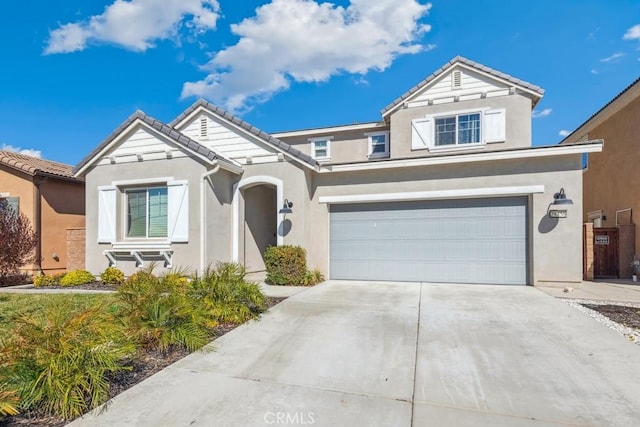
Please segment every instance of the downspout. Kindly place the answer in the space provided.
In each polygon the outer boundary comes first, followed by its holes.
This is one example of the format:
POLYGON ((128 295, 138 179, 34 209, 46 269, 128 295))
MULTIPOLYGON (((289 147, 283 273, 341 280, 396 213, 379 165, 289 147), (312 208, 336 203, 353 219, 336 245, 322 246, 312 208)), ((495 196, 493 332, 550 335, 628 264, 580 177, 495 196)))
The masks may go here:
POLYGON ((214 168, 211 170, 201 174, 200 187, 200 229, 201 233, 200 238, 200 275, 204 274, 206 258, 205 254, 206 250, 206 183, 207 179, 211 184, 211 176, 217 173, 220 169, 220 165, 216 163, 214 168))
POLYGON ((42 274, 42 215, 41 196, 40 185, 47 182, 47 178, 40 178, 36 176, 33 181, 34 185, 34 230, 37 237, 37 242, 35 250, 35 266, 38 273, 42 274))

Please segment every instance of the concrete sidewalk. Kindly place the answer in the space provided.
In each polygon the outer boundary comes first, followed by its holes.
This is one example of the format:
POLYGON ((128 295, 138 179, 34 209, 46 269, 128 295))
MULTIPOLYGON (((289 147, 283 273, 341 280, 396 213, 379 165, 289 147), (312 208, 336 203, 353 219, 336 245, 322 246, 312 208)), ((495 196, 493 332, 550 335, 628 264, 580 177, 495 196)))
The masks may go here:
POLYGON ((210 351, 194 353, 114 398, 108 405, 73 422, 71 426, 262 426, 266 425, 371 426, 412 426, 435 425, 478 426, 636 425, 640 415, 640 348, 581 312, 531 287, 438 284, 347 282, 330 281, 293 296, 268 311, 261 319, 241 326, 215 341, 210 351))
POLYGON ((559 298, 579 299, 609 302, 616 302, 640 304, 640 282, 633 282, 630 280, 621 279, 617 280, 597 281, 586 281, 573 285, 568 285, 569 292, 564 291, 565 287, 541 286, 536 286, 537 289, 549 295, 559 298))

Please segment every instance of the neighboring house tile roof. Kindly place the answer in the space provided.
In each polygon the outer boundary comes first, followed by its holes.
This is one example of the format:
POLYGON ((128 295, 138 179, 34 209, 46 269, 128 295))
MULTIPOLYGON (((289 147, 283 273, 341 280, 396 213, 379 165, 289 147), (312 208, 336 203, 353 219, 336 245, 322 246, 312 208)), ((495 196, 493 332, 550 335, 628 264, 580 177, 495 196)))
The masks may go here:
POLYGON ((74 177, 73 172, 73 167, 70 165, 25 155, 10 151, 0 150, 0 164, 4 165, 32 176, 44 176, 75 181, 82 181, 74 177))
POLYGON ((139 110, 138 110, 126 120, 76 166, 73 170, 74 175, 85 166, 99 153, 136 120, 140 120, 171 139, 177 144, 186 148, 193 152, 197 153, 212 161, 215 160, 220 160, 235 166, 238 166, 235 162, 219 154, 179 132, 173 128, 139 110))
POLYGON ((396 107, 408 98, 427 85, 443 73, 445 70, 458 63, 480 70, 493 76, 510 82, 514 84, 525 88, 537 93, 541 98, 545 91, 540 87, 524 81, 512 76, 493 69, 476 62, 460 56, 456 56, 422 81, 395 100, 380 112, 383 116, 389 111, 396 107))
POLYGON ((316 168, 320 164, 310 156, 296 149, 282 141, 246 122, 238 117, 215 105, 203 99, 199 99, 170 123, 170 127, 174 127, 188 116, 199 107, 205 108, 213 112, 219 116, 240 127, 251 134, 276 147, 294 157, 316 168))
POLYGON ((593 119, 601 113, 616 101, 627 92, 640 83, 640 77, 639 77, 619 93, 596 112, 593 114, 560 142, 560 144, 564 144, 568 140, 578 131, 586 125, 593 119))

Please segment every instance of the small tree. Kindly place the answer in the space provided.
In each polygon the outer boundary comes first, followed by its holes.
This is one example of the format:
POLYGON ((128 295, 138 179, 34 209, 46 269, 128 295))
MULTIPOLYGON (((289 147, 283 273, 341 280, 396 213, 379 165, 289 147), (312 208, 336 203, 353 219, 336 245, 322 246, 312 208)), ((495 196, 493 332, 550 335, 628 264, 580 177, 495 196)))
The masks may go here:
POLYGON ((7 204, 6 200, 0 198, 0 278, 17 274, 20 267, 35 260, 34 250, 37 244, 37 237, 33 230, 29 219, 22 213, 7 204))

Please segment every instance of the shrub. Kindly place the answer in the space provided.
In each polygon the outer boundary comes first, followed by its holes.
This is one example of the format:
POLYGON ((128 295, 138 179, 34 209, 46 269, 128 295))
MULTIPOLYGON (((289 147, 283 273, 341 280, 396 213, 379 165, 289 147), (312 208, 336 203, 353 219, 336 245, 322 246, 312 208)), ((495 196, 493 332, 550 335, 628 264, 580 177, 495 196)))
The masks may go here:
POLYGON ((317 269, 313 269, 315 270, 308 271, 306 272, 302 283, 301 284, 305 286, 312 286, 325 280, 324 275, 317 269))
POLYGON ((102 303, 88 308, 77 308, 70 299, 58 298, 37 311, 18 316, 12 334, 1 345, 0 377, 6 381, 9 390, 15 390, 20 399, 20 409, 35 409, 67 419, 78 416, 107 400, 109 389, 107 375, 127 369, 121 361, 132 355, 135 348, 102 303))
POLYGON ((103 282, 107 284, 117 285, 121 285, 125 279, 124 274, 122 271, 115 267, 110 266, 101 273, 100 277, 103 282))
POLYGON ((19 268, 29 263, 34 261, 34 252, 37 242, 37 238, 31 226, 29 219, 22 213, 10 207, 4 199, 0 199, 0 276, 6 276, 18 273, 19 268))
POLYGON ((9 273, 5 275, 0 275, 0 287, 19 285, 26 284, 30 283, 30 276, 25 273, 21 273, 9 273))
POLYGON ((94 282, 95 278, 93 274, 85 270, 74 270, 67 273, 61 278, 59 282, 61 286, 76 286, 94 282))
POLYGON ((59 273, 61 274, 51 275, 42 274, 34 276, 33 280, 35 287, 52 286, 59 286, 62 278, 64 279, 65 273, 59 273))
POLYGON ((264 255, 265 265, 267 273, 266 282, 275 285, 297 285, 303 283, 307 271, 306 262, 306 252, 301 246, 282 245, 284 246, 272 246, 267 249, 264 255))
POLYGON ((125 318, 126 323, 134 338, 139 344, 145 347, 164 351, 173 346, 180 346, 191 350, 195 350, 205 345, 209 340, 211 326, 201 308, 187 297, 185 280, 181 280, 181 275, 172 272, 161 277, 153 275, 153 265, 145 270, 140 270, 126 280, 118 289, 116 294, 121 303, 121 315, 125 318))
POLYGON ((245 281, 246 272, 245 267, 236 263, 218 263, 215 269, 208 268, 202 277, 195 277, 190 284, 189 296, 193 303, 202 306, 211 322, 217 322, 237 324, 256 317, 266 309, 266 298, 256 283, 245 281))

